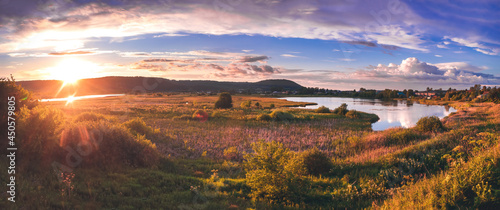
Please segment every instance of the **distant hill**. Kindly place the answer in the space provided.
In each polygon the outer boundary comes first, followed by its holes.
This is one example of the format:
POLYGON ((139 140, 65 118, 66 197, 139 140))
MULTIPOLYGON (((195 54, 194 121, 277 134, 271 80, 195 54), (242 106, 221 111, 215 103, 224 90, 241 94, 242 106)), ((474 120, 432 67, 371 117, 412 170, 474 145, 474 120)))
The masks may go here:
MULTIPOLYGON (((242 91, 255 93, 259 91, 290 90, 297 90, 303 87, 295 82, 288 80, 265 80, 257 82, 222 82, 206 80, 173 80, 161 78, 145 77, 103 77, 101 78, 82 79, 75 85, 68 85, 62 89, 58 97, 65 96, 76 92, 79 95, 107 94, 144 92, 205 92, 212 91, 210 92, 228 91, 235 92, 242 91)), ((64 82, 57 80, 35 80, 33 81, 19 81, 18 83, 24 88, 33 92, 43 98, 49 98, 54 97, 64 82)))

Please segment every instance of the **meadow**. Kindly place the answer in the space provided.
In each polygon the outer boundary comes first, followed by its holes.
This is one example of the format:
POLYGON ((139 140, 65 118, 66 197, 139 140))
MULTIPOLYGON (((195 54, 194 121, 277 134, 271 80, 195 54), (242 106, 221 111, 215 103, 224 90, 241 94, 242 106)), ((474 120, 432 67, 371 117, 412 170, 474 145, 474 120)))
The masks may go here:
MULTIPOLYGON (((394 128, 375 132, 371 130, 371 123, 377 120, 377 116, 345 109, 328 110, 324 108, 309 110, 296 108, 307 104, 253 95, 232 95, 233 108, 223 109, 213 108, 219 96, 157 93, 67 102, 21 103, 16 113, 19 150, 17 166, 17 195, 15 205, 4 199, 0 200, 0 209, 286 209, 309 208, 322 209, 343 208, 354 209, 367 208, 378 209, 431 208, 493 208, 500 203, 500 171, 498 165, 499 156, 500 103, 445 102, 459 111, 440 121, 430 118, 422 119, 414 128, 394 128)), ((9 87, 22 95, 27 93, 9 83, 9 87)), ((7 168, 9 163, 2 157, 0 167, 7 168)), ((7 182, 6 176, 1 176, 2 184, 7 182)))

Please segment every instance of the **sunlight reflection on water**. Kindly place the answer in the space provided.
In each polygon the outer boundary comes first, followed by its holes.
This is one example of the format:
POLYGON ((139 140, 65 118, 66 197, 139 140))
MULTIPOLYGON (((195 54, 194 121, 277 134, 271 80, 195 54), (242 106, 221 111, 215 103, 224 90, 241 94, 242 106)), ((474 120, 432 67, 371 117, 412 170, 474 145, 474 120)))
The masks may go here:
POLYGON ((77 96, 71 96, 64 98, 59 98, 45 99, 41 99, 40 102, 48 102, 63 101, 67 101, 65 102, 72 101, 86 99, 96 98, 113 97, 119 96, 123 96, 126 94, 105 94, 101 95, 95 95, 77 96))

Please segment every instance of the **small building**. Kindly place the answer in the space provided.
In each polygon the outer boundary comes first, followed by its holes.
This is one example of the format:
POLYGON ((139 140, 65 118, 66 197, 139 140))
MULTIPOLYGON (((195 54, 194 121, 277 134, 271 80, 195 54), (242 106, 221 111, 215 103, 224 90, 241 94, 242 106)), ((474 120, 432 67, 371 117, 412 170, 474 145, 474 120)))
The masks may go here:
POLYGON ((436 92, 432 91, 425 91, 423 92, 415 92, 414 94, 418 96, 426 96, 431 97, 436 95, 436 92))

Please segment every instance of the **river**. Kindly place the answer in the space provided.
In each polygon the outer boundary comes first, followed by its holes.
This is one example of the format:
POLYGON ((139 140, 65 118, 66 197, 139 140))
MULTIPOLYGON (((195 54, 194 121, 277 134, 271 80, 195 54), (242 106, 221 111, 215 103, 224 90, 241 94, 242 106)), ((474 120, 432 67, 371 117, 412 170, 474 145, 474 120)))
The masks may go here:
POLYGON ((343 98, 336 97, 284 97, 285 100, 299 102, 313 102, 319 105, 307 106, 308 109, 315 109, 321 106, 326 106, 332 110, 338 107, 343 103, 347 104, 349 110, 355 110, 369 113, 373 113, 379 116, 380 120, 377 122, 372 124, 372 129, 378 131, 393 127, 404 127, 406 128, 414 126, 420 118, 428 116, 436 116, 442 119, 444 117, 456 111, 453 107, 445 106, 431 105, 417 104, 419 103, 403 100, 393 100, 387 101, 376 99, 343 98))

